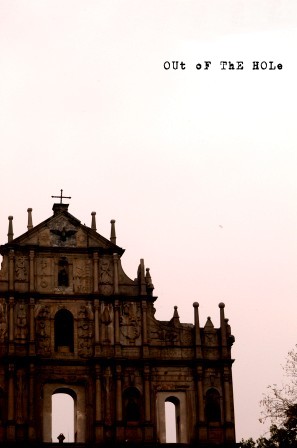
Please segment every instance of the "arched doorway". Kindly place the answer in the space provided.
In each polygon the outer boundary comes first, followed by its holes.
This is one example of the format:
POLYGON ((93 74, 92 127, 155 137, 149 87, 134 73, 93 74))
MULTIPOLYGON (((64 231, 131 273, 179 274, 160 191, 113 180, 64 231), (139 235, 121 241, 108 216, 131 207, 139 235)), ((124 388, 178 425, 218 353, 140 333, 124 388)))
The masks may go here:
POLYGON ((185 392, 158 392, 157 397, 157 430, 160 443, 188 443, 187 418, 187 413, 186 396, 185 392), (166 413, 167 412, 169 419, 167 423, 166 413), (169 431, 172 436, 169 437, 169 431), (168 412, 167 405, 170 410, 168 412))
POLYGON ((52 441, 57 443, 58 435, 63 434, 65 438, 63 443, 75 442, 76 427, 75 408, 76 410, 76 400, 77 398, 75 392, 70 389, 60 388, 55 390, 52 396, 52 441))
POLYGON ((165 403, 165 425, 166 439, 166 443, 176 443, 177 441, 176 426, 176 405, 170 401, 166 400, 165 403))
MULTIPOLYGON (((85 443, 86 439, 86 412, 85 389, 84 385, 75 385, 77 384, 66 385, 62 383, 45 383, 43 390, 43 411, 42 415, 43 423, 43 442, 54 443, 58 442, 57 437, 60 433, 56 434, 57 429, 52 435, 53 419, 53 412, 55 412, 53 400, 55 401, 54 395, 58 394, 68 395, 70 399, 70 406, 68 412, 73 418, 73 437, 75 442, 80 443, 85 443)), ((67 442, 68 434, 64 434, 65 438, 64 443, 67 442)), ((69 435, 69 443, 70 441, 70 433, 69 435)), ((64 415, 60 418, 63 419, 64 415)))

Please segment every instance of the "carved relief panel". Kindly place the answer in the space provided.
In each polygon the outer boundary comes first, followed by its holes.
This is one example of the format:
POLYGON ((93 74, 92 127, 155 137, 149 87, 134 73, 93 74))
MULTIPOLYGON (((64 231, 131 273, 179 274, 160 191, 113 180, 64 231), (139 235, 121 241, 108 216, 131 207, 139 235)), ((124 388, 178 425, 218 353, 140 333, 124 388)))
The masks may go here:
POLYGON ((53 259, 48 257, 41 257, 39 258, 38 258, 36 263, 37 275, 37 289, 42 292, 44 292, 51 291, 53 287, 53 259))
POLYGON ((15 308, 15 338, 20 342, 25 342, 28 332, 28 305, 23 302, 18 302, 15 308))
POLYGON ((141 327, 141 310, 140 303, 134 302, 123 302, 121 306, 120 323, 121 339, 121 343, 125 344, 134 345, 137 341, 140 345, 141 327))
POLYGON ((75 259, 73 268, 74 274, 74 291, 78 293, 90 293, 92 286, 92 263, 90 259, 75 259))
POLYGON ((65 247, 76 247, 76 235, 77 231, 76 227, 71 224, 64 216, 59 216, 50 223, 50 241, 52 246, 65 247))
POLYGON ((1 263, 0 278, 0 280, 8 280, 8 257, 6 256, 4 256, 1 263))
POLYGON ((7 338, 7 330, 8 326, 7 313, 7 306, 6 302, 4 298, 1 298, 0 301, 0 343, 5 341, 7 338))
POLYGON ((81 305, 81 306, 78 312, 77 326, 78 338, 78 354, 83 357, 90 357, 93 353, 93 336, 94 318, 91 305, 89 304, 87 305, 81 305))
POLYGON ((48 305, 41 305, 43 306, 37 305, 35 312, 36 333, 37 349, 37 353, 41 355, 48 355, 50 352, 50 309, 48 305))
POLYGON ((87 245, 87 237, 85 233, 80 229, 79 229, 76 234, 76 237, 77 247, 86 247, 87 245))
POLYGON ((205 357, 212 359, 215 359, 218 355, 218 337, 217 332, 214 328, 209 325, 206 325, 203 332, 203 337, 202 339, 204 343, 203 354, 204 352, 205 357))
POLYGON ((48 229, 44 229, 40 231, 38 236, 39 244, 42 246, 49 246, 50 244, 50 230, 48 229))
POLYGON ((162 345, 171 345, 180 342, 180 331, 169 324, 162 324, 154 319, 149 319, 149 337, 153 344, 162 345))
POLYGON ((113 292, 113 261, 111 257, 103 256, 99 261, 99 274, 100 292, 105 295, 111 295, 113 292))
POLYGON ((112 304, 104 302, 102 302, 101 305, 101 314, 100 312, 101 318, 101 341, 105 344, 113 344, 114 338, 114 328, 113 324, 114 320, 114 312, 112 304))
POLYGON ((28 281, 28 274, 29 270, 28 261, 27 257, 20 255, 22 256, 16 256, 15 259, 15 280, 17 281, 24 282, 28 281))

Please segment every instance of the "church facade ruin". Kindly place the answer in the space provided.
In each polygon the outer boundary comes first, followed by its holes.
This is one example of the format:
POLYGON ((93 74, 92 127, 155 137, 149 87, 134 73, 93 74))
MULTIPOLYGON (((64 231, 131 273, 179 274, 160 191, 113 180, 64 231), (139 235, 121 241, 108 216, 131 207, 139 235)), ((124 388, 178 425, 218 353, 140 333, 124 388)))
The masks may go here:
POLYGON ((74 399, 74 442, 81 446, 98 447, 135 445, 153 447, 166 444, 165 406, 167 401, 174 405, 176 442, 185 446, 206 447, 216 446, 235 447, 235 436, 231 347, 234 341, 228 321, 224 314, 224 303, 219 303, 220 327, 215 329, 209 317, 204 327, 199 324, 198 302, 193 304, 193 324, 181 323, 175 306, 172 319, 166 322, 155 319, 155 295, 150 272, 141 259, 135 280, 130 279, 122 269, 121 260, 124 250, 116 244, 115 221, 111 221, 110 240, 97 233, 95 213, 92 213, 91 228, 84 225, 68 212, 68 204, 62 204, 62 200, 53 206, 53 215, 33 228, 32 209, 28 209, 28 231, 15 239, 13 234, 12 217, 9 217, 8 242, 0 247, 3 259, 0 274, 0 446, 43 446, 58 441, 52 437, 52 396, 57 393, 66 393, 74 399))

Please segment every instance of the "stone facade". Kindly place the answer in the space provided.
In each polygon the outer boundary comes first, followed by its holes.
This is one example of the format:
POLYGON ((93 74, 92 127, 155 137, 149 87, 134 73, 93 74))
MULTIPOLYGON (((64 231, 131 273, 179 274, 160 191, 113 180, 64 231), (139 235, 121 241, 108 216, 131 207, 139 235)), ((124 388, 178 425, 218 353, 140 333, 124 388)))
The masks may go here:
POLYGON ((53 206, 53 215, 34 228, 32 224, 32 210, 28 208, 28 231, 18 238, 13 237, 12 217, 9 217, 8 243, 1 246, 0 252, 3 257, 0 278, 0 443, 21 446, 25 444, 40 446, 52 442, 51 429, 52 395, 60 391, 73 397, 75 405, 75 442, 87 446, 107 446, 133 443, 142 446, 155 446, 166 442, 165 419, 165 403, 169 401, 175 405, 177 442, 191 446, 235 446, 235 437, 231 347, 234 341, 228 321, 224 315, 224 304, 220 304, 220 328, 214 328, 210 317, 203 328, 199 325, 198 303, 194 303, 194 324, 181 323, 175 306, 171 321, 158 321, 155 317, 153 286, 149 270, 141 259, 135 280, 131 280, 122 269, 121 260, 124 250, 116 245, 115 222, 111 221, 110 241, 97 233, 94 211, 91 227, 85 226, 68 212, 68 205, 60 203, 53 206))

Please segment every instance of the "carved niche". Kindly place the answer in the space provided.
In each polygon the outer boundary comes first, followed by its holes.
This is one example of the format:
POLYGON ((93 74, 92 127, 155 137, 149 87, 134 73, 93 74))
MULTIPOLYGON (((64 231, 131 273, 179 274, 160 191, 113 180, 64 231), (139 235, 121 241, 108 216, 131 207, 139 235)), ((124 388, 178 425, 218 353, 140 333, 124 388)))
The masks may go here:
POLYGON ((113 319, 113 312, 112 305, 107 303, 102 303, 101 306, 101 311, 102 335, 102 339, 103 343, 107 343, 108 344, 112 342, 112 329, 110 324, 112 323, 113 319))
POLYGON ((25 342, 28 332, 28 307, 25 303, 21 302, 16 305, 15 326, 15 333, 16 339, 17 339, 22 342, 25 342))
POLYGON ((128 343, 134 345, 136 340, 140 337, 141 331, 141 311, 140 304, 135 302, 124 302, 121 307, 120 324, 120 328, 123 339, 123 343, 128 343))
POLYGON ((15 279, 22 282, 28 280, 28 261, 26 257, 24 256, 17 256, 15 260, 15 279))

